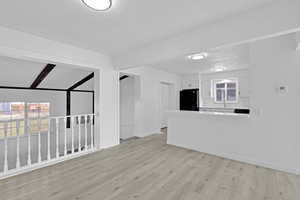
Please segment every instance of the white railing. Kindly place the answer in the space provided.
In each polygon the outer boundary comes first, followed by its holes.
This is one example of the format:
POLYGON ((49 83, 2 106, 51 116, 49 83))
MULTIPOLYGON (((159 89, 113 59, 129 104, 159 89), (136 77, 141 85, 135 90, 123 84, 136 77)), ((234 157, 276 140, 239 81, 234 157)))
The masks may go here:
POLYGON ((0 135, 0 179, 5 177, 42 166, 62 160, 68 159, 82 154, 90 152, 95 150, 94 130, 95 114, 86 114, 84 115, 78 115, 55 117, 42 118, 38 119, 38 132, 36 129, 36 125, 33 129, 30 122, 24 124, 24 119, 18 120, 14 120, 16 127, 12 127, 12 121, 5 122, 1 122, 2 124, 0 135), (42 120, 44 124, 48 119, 48 123, 42 128, 42 120), (35 129, 34 132, 30 130, 35 129))

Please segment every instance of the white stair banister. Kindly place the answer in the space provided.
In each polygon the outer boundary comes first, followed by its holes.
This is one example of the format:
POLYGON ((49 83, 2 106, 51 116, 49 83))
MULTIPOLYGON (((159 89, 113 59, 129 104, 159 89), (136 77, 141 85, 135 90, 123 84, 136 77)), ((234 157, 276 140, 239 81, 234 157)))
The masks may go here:
POLYGON ((28 154, 27 165, 31 166, 29 165, 33 164, 31 162, 31 129, 28 125, 29 125, 29 122, 28 122, 27 127, 29 127, 27 130, 28 130, 27 134, 28 142, 28 154))
POLYGON ((87 147, 87 115, 85 115, 84 118, 85 118, 85 122, 84 126, 85 128, 85 150, 89 149, 87 147))
POLYGON ((68 155, 67 154, 67 117, 64 117, 64 156, 68 155))
POLYGON ((56 118, 56 158, 59 158, 59 118, 56 118))
POLYGON ((91 148, 94 149, 94 115, 91 115, 90 117, 91 131, 90 130, 91 134, 91 148))
POLYGON ((16 123, 17 139, 17 143, 16 156, 16 168, 19 169, 20 167, 20 120, 17 120, 16 123))
POLYGON ((37 168, 53 163, 59 162, 65 159, 69 159, 84 154, 92 152, 95 148, 94 125, 94 114, 83 114, 85 115, 62 116, 58 117, 38 118, 28 118, 4 122, 4 136, 3 141, 4 149, 3 158, 4 156, 3 164, 3 170, 0 171, 0 178, 11 175, 15 173, 19 173, 24 170, 37 168), (48 129, 44 136, 47 142, 43 140, 43 119, 48 120, 48 129), (22 147, 22 137, 27 141, 27 146, 22 147), (32 157, 31 153, 34 153, 36 156, 33 163, 32 161, 32 157), (10 160, 16 161, 15 166, 11 166, 10 160), (70 139, 68 134, 71 134, 71 149, 69 149, 70 139), (16 155, 10 153, 12 146, 16 155), (11 140, 15 140, 14 146, 10 145, 11 140), (22 159, 26 162, 21 167, 22 159), (78 130, 78 136, 76 132, 77 130, 76 125, 79 125, 78 130), (70 132, 68 128, 68 122, 70 122, 70 132), (35 141, 31 141, 33 133, 35 141), (78 153, 77 150, 77 135, 78 137, 78 153), (27 148, 27 155, 22 152, 22 150, 26 152, 27 148), (64 124, 65 127, 59 127, 64 124), (37 124, 39 130, 36 128, 37 124))
POLYGON ((50 130, 51 124, 51 120, 49 117, 48 121, 48 125, 47 140, 47 158, 48 162, 51 158, 50 152, 51 154, 50 149, 50 130))
POLYGON ((71 122, 70 127, 71 125, 71 152, 73 155, 74 151, 74 116, 72 116, 70 120, 71 122))
POLYGON ((38 163, 42 162, 41 161, 41 130, 40 132, 41 128, 41 120, 39 117, 38 122, 38 130, 39 128, 38 135, 38 163))
POLYGON ((8 168, 8 143, 7 145, 8 141, 8 127, 7 122, 3 125, 5 126, 4 130, 5 130, 4 138, 5 136, 4 141, 4 170, 3 170, 5 175, 6 172, 7 174, 8 168))
POLYGON ((81 116, 79 116, 77 117, 78 121, 78 126, 79 130, 77 131, 79 131, 78 135, 79 133, 78 146, 78 152, 81 152, 81 116))

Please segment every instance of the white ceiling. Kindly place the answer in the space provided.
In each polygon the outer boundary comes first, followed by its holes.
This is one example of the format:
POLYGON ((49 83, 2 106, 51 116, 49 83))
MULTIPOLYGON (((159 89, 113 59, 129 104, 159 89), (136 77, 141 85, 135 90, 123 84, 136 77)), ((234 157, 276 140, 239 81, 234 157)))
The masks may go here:
POLYGON ((120 54, 128 50, 143 46, 152 42, 172 36, 197 27, 202 24, 209 23, 257 7, 275 0, 228 0, 224 1, 216 0, 162 0, 113 0, 113 5, 111 9, 105 12, 99 12, 93 11, 82 4, 81 0, 17 0, 7 0, 1 2, 0 11, 0 25, 17 30, 34 34, 46 38, 71 44, 80 47, 114 55, 120 54))
POLYGON ((26 87, 30 87, 30 86, 35 79, 42 70, 44 66, 40 63, 37 63, 21 60, 5 57, 0 57, 0 67, 1 71, 0 76, 0 86, 11 86, 26 87))
MULTIPOLYGON (((0 77, 0 86, 21 87, 29 87, 46 65, 46 63, 41 63, 28 61, 0 56, 0 66, 1 70, 0 77)), ((37 88, 45 88, 66 89, 70 87, 79 81, 84 78, 92 72, 85 69, 81 69, 66 65, 58 64, 42 82, 37 88)), ((87 82, 81 86, 75 89, 93 90, 94 86, 93 78, 87 82)))
MULTIPOLYGON (((187 58, 187 55, 182 55, 173 59, 150 65, 151 67, 169 72, 174 73, 181 75, 187 74, 202 73, 214 73, 216 68, 223 67, 227 71, 248 68, 249 66, 249 44, 245 44, 237 46, 219 49, 209 50, 205 52, 208 53, 208 57, 202 60, 193 61, 187 58)), ((200 52, 194 52, 197 53, 202 53, 200 52)))
MULTIPOLYGON (((54 88, 65 89, 69 88, 79 81, 88 76, 88 75, 93 72, 80 69, 73 69, 65 65, 57 65, 43 81, 39 86, 41 88, 54 88)), ((93 90, 93 79, 90 80, 77 88, 75 89, 92 90, 93 90)))

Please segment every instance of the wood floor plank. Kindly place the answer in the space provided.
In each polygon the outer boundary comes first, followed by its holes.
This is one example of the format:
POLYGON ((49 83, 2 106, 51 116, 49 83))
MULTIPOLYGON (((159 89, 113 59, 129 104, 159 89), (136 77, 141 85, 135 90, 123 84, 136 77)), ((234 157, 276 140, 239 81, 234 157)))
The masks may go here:
POLYGON ((145 138, 127 141, 118 146, 48 167, 0 181, 0 200, 96 200, 100 199, 105 200, 300 200, 300 176, 255 166, 185 149, 166 145, 166 134, 157 134, 145 138))

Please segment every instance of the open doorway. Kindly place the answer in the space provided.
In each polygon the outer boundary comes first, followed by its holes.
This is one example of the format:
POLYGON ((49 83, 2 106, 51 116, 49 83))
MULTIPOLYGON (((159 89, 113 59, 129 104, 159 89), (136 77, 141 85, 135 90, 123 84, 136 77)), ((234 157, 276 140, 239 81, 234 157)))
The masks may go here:
POLYGON ((160 85, 160 89, 161 93, 160 98, 161 104, 160 113, 161 125, 160 123, 161 132, 163 133, 167 133, 167 128, 168 124, 167 117, 167 111, 176 109, 176 102, 175 89, 174 84, 163 82, 161 82, 160 85))
POLYGON ((135 111, 136 91, 135 89, 136 79, 134 75, 120 73, 119 82, 120 80, 120 141, 121 143, 125 141, 136 139, 135 134, 135 111))

